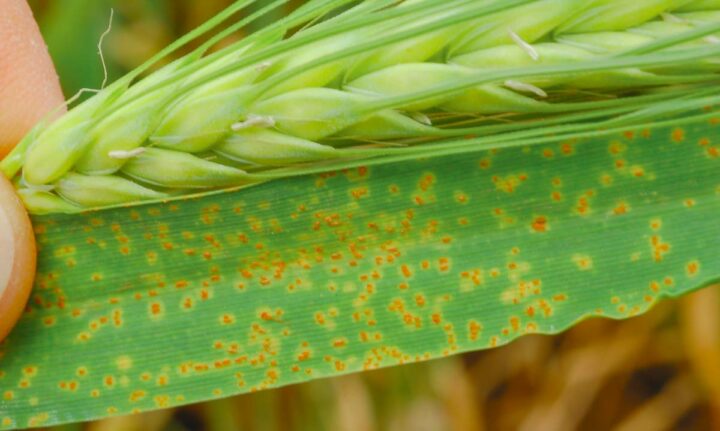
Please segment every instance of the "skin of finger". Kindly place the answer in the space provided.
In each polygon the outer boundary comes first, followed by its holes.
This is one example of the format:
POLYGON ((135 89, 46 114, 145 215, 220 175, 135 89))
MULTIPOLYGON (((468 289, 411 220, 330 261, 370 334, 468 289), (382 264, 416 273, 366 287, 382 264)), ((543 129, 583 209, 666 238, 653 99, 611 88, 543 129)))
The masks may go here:
POLYGON ((4 157, 38 121, 51 112, 48 118, 54 118, 64 113, 63 96, 56 73, 44 42, 26 0, 0 0, 0 158, 4 157))
POLYGON ((0 341, 8 334, 23 311, 32 287, 36 266, 36 253, 34 235, 29 218, 20 200, 17 196, 12 185, 4 176, 0 175, 0 341))

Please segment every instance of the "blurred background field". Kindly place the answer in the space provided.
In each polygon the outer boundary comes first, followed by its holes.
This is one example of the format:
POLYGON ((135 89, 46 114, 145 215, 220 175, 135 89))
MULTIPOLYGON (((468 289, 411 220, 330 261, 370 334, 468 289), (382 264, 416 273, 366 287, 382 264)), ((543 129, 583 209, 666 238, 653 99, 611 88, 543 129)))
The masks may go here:
MULTIPOLYGON (((458 430, 720 430, 720 290, 711 287, 677 301, 664 301, 646 315, 620 322, 593 318, 558 336, 529 336, 497 349, 304 384, 163 411, 54 428, 58 430, 127 431, 255 430, 262 431, 299 430, 411 430, 415 431, 458 430)), ((99 88, 105 75, 97 51, 98 40, 107 27, 111 7, 115 10, 112 29, 104 41, 104 52, 110 81, 118 78, 169 43, 218 12, 232 0, 30 0, 69 98, 81 88, 99 88)))
MULTIPOLYGON (((68 99, 81 88, 98 88, 103 80, 103 69, 97 53, 97 45, 101 35, 108 27, 111 8, 114 12, 111 30, 102 43, 110 82, 126 73, 179 37, 202 23, 230 4, 230 0, 29 0, 39 24, 62 81, 63 89, 68 99)), ((246 30, 250 32, 281 16, 287 11, 304 2, 293 0, 253 23, 246 30)), ((251 12, 267 4, 261 1, 246 9, 251 12)), ((187 48, 176 53, 182 55, 198 45, 190 44, 187 48)), ((230 43, 235 38, 241 38, 243 34, 237 34, 222 43, 230 43)))

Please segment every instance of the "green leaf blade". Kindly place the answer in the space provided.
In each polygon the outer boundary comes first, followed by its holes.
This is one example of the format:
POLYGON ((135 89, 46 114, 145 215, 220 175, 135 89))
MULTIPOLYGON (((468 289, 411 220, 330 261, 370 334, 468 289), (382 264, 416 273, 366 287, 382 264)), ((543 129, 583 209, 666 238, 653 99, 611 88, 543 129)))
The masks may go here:
POLYGON ((10 338, 0 346, 0 429, 63 423, 183 404, 334 375, 502 345, 525 333, 555 333, 590 315, 622 318, 641 313, 661 297, 675 296, 717 281, 720 267, 716 214, 720 213, 720 161, 713 123, 678 129, 655 129, 604 139, 480 152, 270 182, 249 189, 196 199, 73 215, 35 217, 40 254, 38 277, 29 309, 10 338))

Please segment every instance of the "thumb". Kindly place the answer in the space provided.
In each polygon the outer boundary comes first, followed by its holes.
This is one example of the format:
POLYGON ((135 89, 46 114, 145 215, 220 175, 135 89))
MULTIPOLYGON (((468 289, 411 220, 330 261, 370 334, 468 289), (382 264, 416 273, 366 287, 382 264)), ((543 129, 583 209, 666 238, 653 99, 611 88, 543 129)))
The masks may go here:
MULTIPOLYGON (((0 159, 6 155, 35 124, 49 112, 62 106, 64 100, 59 83, 46 47, 26 0, 0 0, 0 66, 0 159)), ((56 115, 61 114, 65 109, 57 111, 56 115)))
MULTIPOLYGON (((0 159, 12 149, 37 121, 53 110, 56 116, 64 112, 55 108, 63 106, 63 98, 57 76, 29 7, 25 0, 0 0, 0 159)), ((0 342, 21 315, 31 289, 35 271, 35 244, 30 221, 10 182, 0 172, 0 342)))

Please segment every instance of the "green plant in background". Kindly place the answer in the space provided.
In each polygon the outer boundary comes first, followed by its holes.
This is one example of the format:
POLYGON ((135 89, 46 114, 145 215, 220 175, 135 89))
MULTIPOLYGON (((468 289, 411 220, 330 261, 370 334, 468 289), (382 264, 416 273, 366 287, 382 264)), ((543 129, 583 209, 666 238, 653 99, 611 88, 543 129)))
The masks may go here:
MULTIPOLYGON (((276 180, 246 190, 207 194, 199 198, 79 214, 38 216, 34 219, 41 252, 37 286, 31 310, 0 352, 0 383, 10 382, 0 405, 0 428, 72 421, 170 406, 305 380, 500 345, 524 333, 554 333, 589 315, 624 317, 640 313, 662 296, 673 296, 718 280, 713 214, 718 213, 718 148, 713 139, 715 113, 700 109, 714 103, 717 15, 708 2, 669 1, 623 2, 514 1, 487 3, 426 1, 395 3, 367 1, 340 14, 326 15, 346 1, 314 1, 234 45, 207 56, 201 55, 235 27, 127 89, 128 85, 146 66, 131 73, 51 126, 36 130, 1 166, 15 181, 31 210, 42 213, 165 199, 198 190, 276 180), (282 35, 309 21, 319 22, 283 39, 282 35), (66 352, 62 360, 47 354, 54 351, 66 352), (281 178, 320 172, 316 177, 281 178)), ((245 6, 241 1, 229 9, 223 19, 245 6)))
MULTIPOLYGON (((95 53, 98 36, 105 29, 110 4, 104 0, 90 3, 82 1, 66 1, 61 4, 57 2, 50 4, 50 8, 43 17, 41 24, 44 31, 44 36, 48 43, 48 47, 59 74, 63 79, 66 89, 72 94, 85 87, 92 86, 99 86, 103 79, 103 71, 102 64, 98 61, 86 61, 87 53, 95 53), (67 25, 77 30, 70 33, 66 31, 67 25)), ((110 69, 109 74, 114 77, 118 75, 114 63, 109 62, 110 69)))

